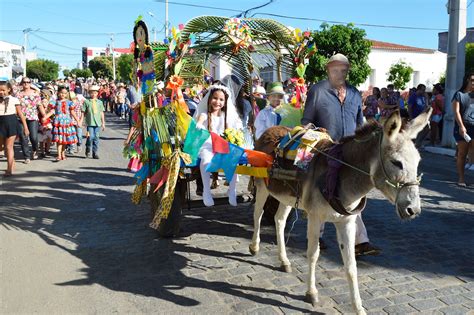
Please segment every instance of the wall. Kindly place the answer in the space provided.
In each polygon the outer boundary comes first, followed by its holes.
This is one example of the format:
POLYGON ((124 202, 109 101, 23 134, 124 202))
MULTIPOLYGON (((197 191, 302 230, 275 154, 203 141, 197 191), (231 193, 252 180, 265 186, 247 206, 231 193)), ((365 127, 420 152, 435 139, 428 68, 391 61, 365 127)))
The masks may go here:
POLYGON ((438 82, 440 77, 445 72, 447 59, 446 54, 441 52, 435 51, 431 53, 400 51, 377 49, 372 49, 368 62, 372 70, 371 75, 367 78, 366 82, 358 87, 362 91, 367 90, 370 86, 385 87, 390 83, 386 81, 388 76, 387 74, 391 65, 401 60, 402 60, 409 64, 414 70, 412 78, 407 87, 407 89, 420 83, 422 83, 426 85, 428 89, 431 89, 432 85, 438 82))

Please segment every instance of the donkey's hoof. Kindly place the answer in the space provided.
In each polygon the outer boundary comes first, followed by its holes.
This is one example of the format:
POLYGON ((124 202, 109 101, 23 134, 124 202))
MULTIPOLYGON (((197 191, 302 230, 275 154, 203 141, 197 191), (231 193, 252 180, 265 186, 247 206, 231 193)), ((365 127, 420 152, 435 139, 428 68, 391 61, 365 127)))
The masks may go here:
POLYGON ((313 293, 307 292, 305 298, 305 302, 311 303, 313 307, 316 307, 319 301, 318 295, 317 293, 313 293))
POLYGON ((292 272, 292 268, 291 265, 283 265, 283 263, 280 267, 280 271, 287 273, 291 273, 292 272))
POLYGON ((358 315, 366 315, 366 311, 362 308, 361 310, 357 310, 356 313, 358 315))
POLYGON ((252 256, 253 256, 257 255, 259 250, 258 249, 254 249, 251 244, 249 247, 249 250, 252 256))

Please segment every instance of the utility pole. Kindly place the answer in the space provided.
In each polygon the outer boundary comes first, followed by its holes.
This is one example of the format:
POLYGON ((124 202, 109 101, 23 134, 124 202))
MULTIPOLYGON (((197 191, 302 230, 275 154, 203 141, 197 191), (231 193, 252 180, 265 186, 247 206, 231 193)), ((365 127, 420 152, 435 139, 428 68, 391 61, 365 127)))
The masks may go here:
POLYGON ((169 34, 169 28, 168 11, 168 0, 165 0, 165 37, 168 38, 169 34))
POLYGON ((111 34, 111 49, 112 55, 113 71, 113 79, 115 82, 116 78, 116 66, 115 61, 114 44, 114 34, 111 34))
POLYGON ((449 17, 448 44, 447 51, 448 52, 447 59, 446 81, 445 92, 445 114, 443 120, 443 125, 442 146, 454 148, 456 145, 453 135, 454 125, 455 119, 452 108, 451 101, 454 94, 460 86, 464 75, 465 61, 466 30, 467 8, 467 0, 449 0, 447 5, 449 17))
POLYGON ((28 37, 28 33, 32 31, 32 29, 31 28, 27 28, 23 30, 24 36, 24 43, 22 51, 22 59, 21 63, 23 70, 23 75, 25 78, 26 74, 26 57, 27 49, 28 37))
POLYGON ((154 41, 156 44, 157 39, 156 34, 156 27, 154 27, 153 26, 152 31, 154 35, 154 41))

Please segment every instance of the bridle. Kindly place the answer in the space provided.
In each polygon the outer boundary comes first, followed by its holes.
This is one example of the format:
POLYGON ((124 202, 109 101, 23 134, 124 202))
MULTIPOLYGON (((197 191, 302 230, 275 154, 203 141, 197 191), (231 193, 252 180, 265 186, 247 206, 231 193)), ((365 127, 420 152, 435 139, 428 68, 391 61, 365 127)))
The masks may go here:
MULTIPOLYGON (((383 159, 382 152, 383 130, 373 131, 372 135, 380 134, 379 141, 379 158, 383 173, 384 177, 385 177, 384 182, 396 190, 395 205, 398 211, 398 204, 400 193, 403 188, 414 186, 419 186, 423 175, 422 173, 417 177, 415 181, 408 182, 400 181, 395 180, 391 179, 387 171, 383 159)), ((372 174, 355 166, 350 164, 335 157, 311 145, 306 145, 313 149, 317 152, 330 159, 334 160, 355 170, 370 177, 374 183, 375 182, 372 174)), ((367 139, 361 140, 355 139, 355 141, 360 142, 364 142, 368 141, 372 137, 368 136, 367 139)))
POLYGON ((385 183, 397 190, 396 191, 395 206, 396 206, 398 210, 398 201, 401 190, 406 187, 415 186, 419 186, 421 183, 421 181, 423 174, 418 175, 415 181, 407 182, 399 181, 395 181, 391 179, 386 170, 382 155, 382 150, 383 132, 380 132, 379 149, 379 158, 382 169, 385 179, 385 183))

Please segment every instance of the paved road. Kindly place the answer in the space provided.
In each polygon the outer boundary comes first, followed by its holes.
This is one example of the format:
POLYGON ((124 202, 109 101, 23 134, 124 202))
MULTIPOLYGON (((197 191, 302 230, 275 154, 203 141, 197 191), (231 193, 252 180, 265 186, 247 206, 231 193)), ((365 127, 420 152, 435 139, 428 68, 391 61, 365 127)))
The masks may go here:
MULTIPOLYGON (((321 296, 319 305, 315 310, 302 301, 306 286, 305 232, 306 222, 300 218, 296 223, 288 243, 289 256, 294 266, 292 275, 275 270, 278 265, 273 227, 265 226, 262 233, 262 249, 258 257, 249 256, 248 246, 251 235, 252 212, 246 204, 233 208, 227 206, 193 209, 185 213, 181 237, 173 240, 157 238, 154 230, 147 227, 150 217, 147 203, 135 208, 130 201, 132 177, 125 169, 127 162, 121 158, 121 144, 126 132, 125 123, 109 116, 111 122, 101 141, 101 160, 87 160, 82 157, 73 157, 64 162, 53 163, 52 158, 18 166, 17 176, 1 181, 0 188, 1 304, 0 313, 140 313, 181 314, 278 314, 316 312, 331 314, 350 312, 348 288, 343 271, 332 225, 327 225, 326 239, 330 248, 322 253, 317 270, 317 285, 321 296)), ((358 259, 359 281, 364 307, 372 314, 405 314, 416 312, 435 314, 465 314, 474 312, 474 235, 473 190, 454 186, 454 162, 451 158, 425 153, 421 170, 426 174, 422 185, 423 209, 422 216, 411 222, 400 222, 393 208, 377 191, 372 193, 364 218, 371 240, 384 250, 381 256, 358 259)), ((472 172, 467 179, 474 183, 472 172)), ((2 160, 0 169, 6 168, 2 160)))

